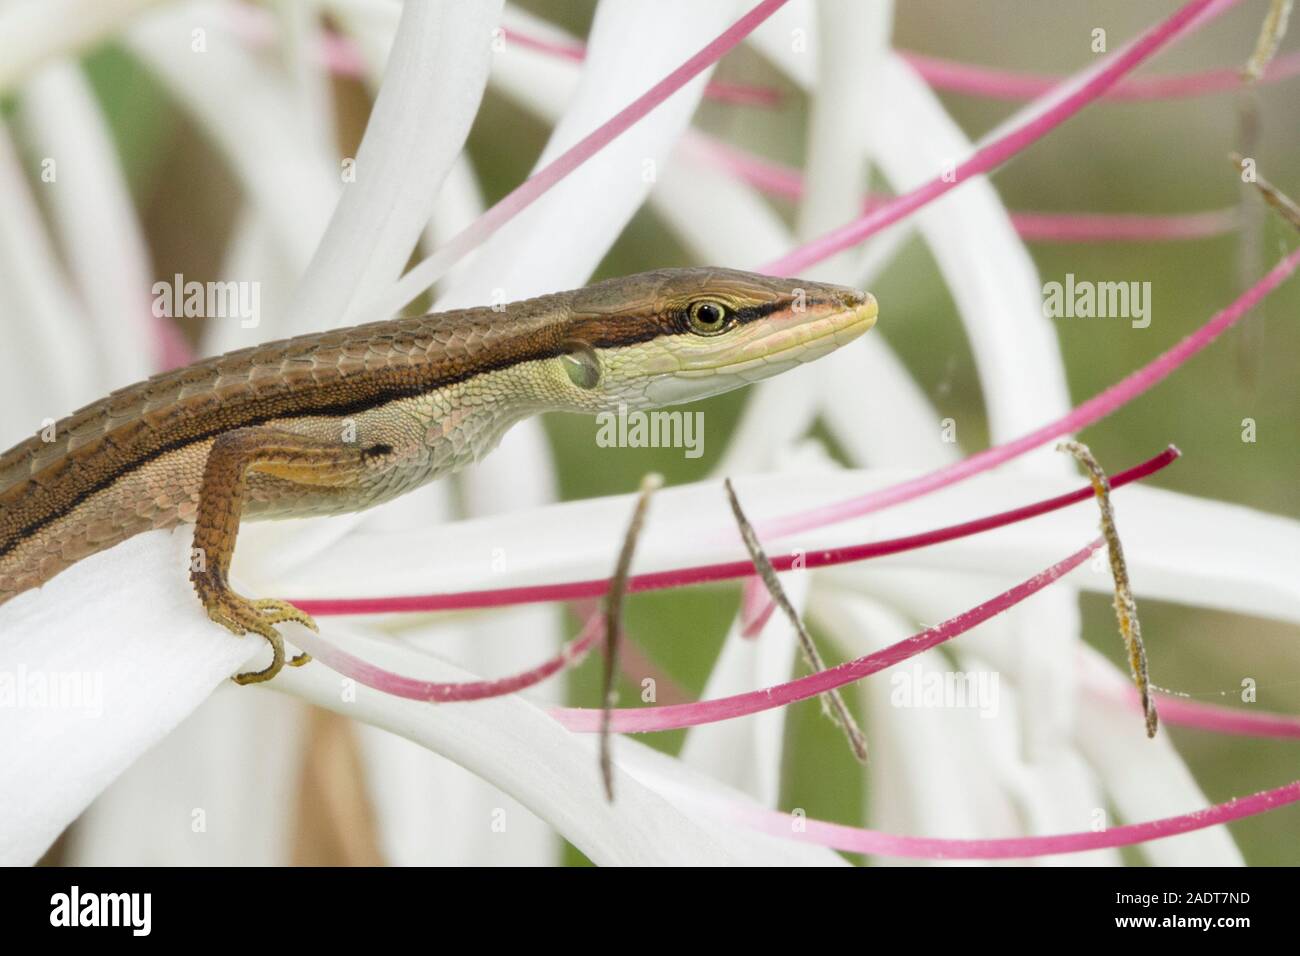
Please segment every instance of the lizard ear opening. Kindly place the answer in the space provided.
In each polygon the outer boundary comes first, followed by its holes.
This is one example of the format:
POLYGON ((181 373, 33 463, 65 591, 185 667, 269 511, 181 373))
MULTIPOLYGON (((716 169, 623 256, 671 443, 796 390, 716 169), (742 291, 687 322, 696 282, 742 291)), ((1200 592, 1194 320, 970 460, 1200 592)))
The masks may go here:
POLYGON ((570 341, 565 343, 565 352, 561 354, 560 359, 568 377, 574 385, 585 390, 595 389, 600 383, 602 370, 599 358, 592 347, 581 341, 570 341))

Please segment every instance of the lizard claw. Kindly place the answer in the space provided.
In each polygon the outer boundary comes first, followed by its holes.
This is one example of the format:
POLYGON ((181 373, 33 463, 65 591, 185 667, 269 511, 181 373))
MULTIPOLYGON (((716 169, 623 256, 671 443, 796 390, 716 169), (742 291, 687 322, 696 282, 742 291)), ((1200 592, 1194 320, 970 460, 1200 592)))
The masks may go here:
POLYGON ((275 625, 287 622, 295 622, 318 632, 318 627, 313 618, 287 602, 273 599, 249 600, 228 589, 222 589, 203 594, 203 603, 210 618, 238 635, 255 632, 265 638, 272 648, 273 660, 268 667, 260 671, 242 673, 234 676, 232 680, 242 685, 267 681, 274 677, 287 663, 291 666, 301 666, 311 660, 309 655, 301 653, 286 663, 283 639, 275 625))

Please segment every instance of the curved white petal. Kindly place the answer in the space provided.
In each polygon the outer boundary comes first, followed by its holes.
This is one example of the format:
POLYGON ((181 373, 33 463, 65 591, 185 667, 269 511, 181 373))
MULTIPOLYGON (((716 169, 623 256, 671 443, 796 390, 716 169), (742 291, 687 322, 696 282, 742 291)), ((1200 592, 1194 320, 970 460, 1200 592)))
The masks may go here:
MULTIPOLYGON (((989 693, 982 707, 934 706, 923 698, 925 679, 936 680, 955 669, 948 657, 938 650, 926 652, 866 680, 859 686, 867 701, 872 755, 869 767, 871 825, 890 833, 932 836, 986 838, 1059 832, 1084 827, 1095 786, 1074 754, 1051 767, 1025 765, 1022 755, 1014 689, 1001 680, 994 686, 989 663, 968 657, 960 666, 963 672, 982 675, 989 693)), ((812 605, 813 618, 842 646, 855 655, 867 654, 914 634, 915 625, 879 604, 837 588, 816 588, 812 605)), ((1111 852, 1070 857, 1072 863, 1118 862, 1111 852)))
POLYGON ((437 2, 405 5, 385 72, 355 164, 355 179, 345 190, 296 295, 288 326, 299 331, 355 322, 361 308, 399 277, 422 230, 427 226, 440 188, 461 149, 483 94, 490 62, 492 33, 500 18, 501 0, 478 3, 437 2))
POLYGON ((224 682, 197 709, 130 766, 91 805, 77 822, 65 853, 68 866, 267 866, 289 864, 298 808, 297 789, 301 781, 307 710, 298 699, 247 693, 232 683, 224 682))
MULTIPOLYGON (((705 71, 518 215, 484 244, 472 266, 438 302, 439 309, 475 305, 493 300, 494 291, 509 300, 570 288, 585 282, 641 203, 695 110, 709 71, 705 71)), ((632 0, 602 0, 593 23, 579 86, 536 165, 543 167, 637 97, 731 24, 736 4, 731 2, 704 4, 679 0, 649 6, 632 0)))
MULTIPOLYGON (((362 726, 359 739, 369 770, 367 781, 388 860, 393 863, 539 865, 559 860, 555 831, 498 789, 457 765, 388 732, 362 726), (511 819, 511 839, 502 841, 493 831, 481 828, 448 828, 445 823, 446 814, 485 813, 502 806, 511 819), (438 806, 442 812, 413 821, 412 806, 438 806)), ((388 622, 406 640, 476 673, 500 675, 518 671, 522 662, 543 660, 553 654, 561 639, 563 613, 556 605, 518 607, 506 613, 423 625, 388 622)), ((531 421, 531 427, 514 429, 492 456, 458 476, 461 501, 470 514, 493 514, 546 503, 555 498, 549 454, 541 428, 531 421), (523 473, 531 477, 522 487, 517 477, 523 473)), ((365 523, 366 529, 400 528, 412 523, 431 528, 449 519, 452 512, 450 483, 440 483, 417 495, 409 495, 374 513, 365 523)), ((559 677, 544 684, 537 696, 552 698, 563 693, 564 681, 559 677)), ((502 548, 498 559, 508 563, 511 554, 502 548)))
MULTIPOLYGON (((606 576, 633 499, 619 495, 458 522, 438 528, 352 534, 345 546, 320 556, 309 571, 290 568, 275 577, 279 588, 299 596, 407 594, 517 586, 606 576), (507 547, 512 558, 503 569, 492 570, 494 547, 507 547), (383 567, 384 575, 358 579, 356 566, 383 567)), ((1290 558, 1300 546, 1300 522, 1243 507, 1145 487, 1129 486, 1115 492, 1115 508, 1137 595, 1293 621, 1300 620, 1300 585, 1290 573, 1290 558)), ((869 582, 878 569, 911 568, 962 572, 990 578, 989 594, 1038 571, 1098 534, 1095 506, 1088 502, 991 532, 914 551, 816 572, 837 579, 869 582)), ((809 550, 909 534, 1010 508, 1078 488, 1082 480, 1001 474, 982 476, 919 501, 843 523, 783 537, 780 550, 809 550)), ((666 488, 658 493, 637 549, 637 572, 743 558, 744 552, 728 519, 720 484, 710 482, 666 488)), ((903 473, 876 470, 743 477, 736 485, 755 525, 798 508, 814 508, 879 488, 905 477, 903 473)), ((1103 564, 1095 571, 1085 568, 1070 577, 1074 585, 1108 594, 1112 586, 1103 564)))
POLYGON ((90 87, 76 63, 55 63, 37 73, 23 91, 20 120, 35 154, 53 161, 57 180, 49 185, 49 206, 66 259, 92 326, 86 333, 94 336, 104 373, 101 379, 110 389, 138 381, 157 371, 158 351, 149 312, 153 276, 145 239, 108 129, 90 87))
POLYGON ((113 33, 121 24, 158 0, 34 0, 30 2, 9 3, 0 8, 0 92, 6 92, 47 61, 89 46, 113 33))
MULTIPOLYGON (((358 740, 367 770, 366 783, 387 862, 394 865, 548 865, 560 861, 555 831, 515 799, 491 783, 424 746, 379 727, 358 722, 358 740), (508 825, 504 834, 487 825, 499 810, 508 825), (481 825, 459 825, 457 821, 476 821, 481 825)), ((498 675, 518 671, 532 650, 515 650, 515 637, 534 647, 528 618, 538 609, 525 608, 489 621, 450 621, 401 630, 403 640, 478 673, 498 675), (507 633, 489 633, 485 623, 508 627, 507 633)))
MULTIPOLYGON (((212 139, 252 202, 259 207, 263 221, 275 229, 275 238, 295 271, 302 269, 311 258, 341 188, 340 171, 331 154, 326 154, 298 116, 291 91, 281 76, 246 53, 231 32, 220 4, 188 3, 151 12, 123 33, 124 44, 159 78, 212 139), (192 49, 194 30, 204 30, 209 38, 203 53, 192 49)), ((248 331, 247 346, 287 332, 283 314, 265 314, 258 329, 248 331)))
MULTIPOLYGON (((1045 416, 1069 408, 1062 362, 1051 325, 1042 315, 1040 284, 1032 262, 987 178, 977 177, 919 212, 908 224, 895 227, 893 233, 914 224, 926 239, 957 305, 976 360, 993 438, 999 440, 1022 432, 1045 416)), ((921 183, 969 155, 973 147, 924 82, 892 51, 879 71, 880 95, 891 107, 875 111, 870 148, 884 175, 899 192, 921 183)), ((1062 734, 1075 686, 1068 665, 1079 636, 1077 604, 1068 587, 1058 587, 1040 604, 1012 612, 1010 619, 1020 630, 1025 662, 1038 679, 1026 686, 1026 710, 1050 719, 1024 722, 1031 748, 1042 753, 1066 745, 1062 734), (1040 638, 1050 623, 1053 640, 1040 638)), ((803 87, 811 87, 827 48, 839 40, 818 35, 809 4, 791 4, 754 34, 754 43, 803 87)), ((1069 465, 1038 451, 1017 462, 1014 468, 1063 473, 1069 465)))
POLYGON ((654 750, 634 739, 623 739, 619 741, 618 759, 621 768, 694 819, 702 812, 711 817, 711 832, 715 838, 732 848, 734 855, 752 864, 794 866, 847 866, 847 862, 834 851, 807 843, 770 836, 733 823, 735 806, 759 806, 746 795, 718 782, 709 775, 689 769, 678 760, 654 750))
POLYGON ((101 386, 84 315, 67 284, 23 172, 22 163, 4 125, 0 123, 0 202, 5 212, 0 217, 0 305, 6 318, 3 372, 0 376, 0 446, 5 447, 37 431, 45 420, 56 420, 94 396, 101 386))
MULTIPOLYGON (((979 177, 918 213, 915 222, 932 251, 963 320, 979 373, 993 440, 998 441, 1022 433, 1044 418, 1069 409, 1063 365, 1052 326, 1042 315, 1040 285, 1035 268, 989 181, 979 177)), ((1071 649, 1079 641, 1079 618, 1076 599, 1068 588, 1057 588, 1040 603, 1012 612, 1011 619, 1019 629, 1023 653, 1024 725, 1030 749, 1045 755, 1066 745, 1063 732, 1075 687, 1070 667, 1071 649)), ((919 76, 896 55, 889 58, 881 75, 893 109, 882 112, 876 154, 885 175, 899 192, 917 185, 938 169, 969 154, 972 146, 919 76)), ((1015 468, 1056 473, 1068 471, 1069 461, 1045 449, 1017 462, 1015 468)))
MULTIPOLYGON (((784 749, 785 713, 784 707, 737 720, 694 727, 688 733, 680 755, 686 763, 750 795, 765 807, 776 807, 780 791, 782 754, 784 749)), ((742 633, 744 624, 739 614, 728 634, 701 697, 706 700, 788 681, 798 657, 798 636, 782 611, 775 609, 758 634, 747 636, 742 633)), ((786 450, 783 471, 790 474, 802 474, 832 467, 819 446, 810 442, 799 448, 786 450)), ((811 579, 806 571, 791 571, 778 576, 791 602, 801 617, 804 613, 811 579)), ((768 595, 755 577, 745 583, 755 593, 768 595)))
MULTIPOLYGON (((593 736, 573 735, 536 707, 519 696, 497 698, 468 705, 433 705, 390 697, 363 687, 352 688, 323 666, 285 670, 273 687, 412 739, 454 761, 508 793, 555 828, 598 865, 617 865, 758 863, 761 851, 747 852, 736 840, 719 840, 720 834, 685 815, 622 769, 617 762, 620 741, 615 741, 615 803, 607 803, 600 781, 593 736)), ((334 633, 347 636, 349 646, 378 661, 434 680, 466 680, 472 675, 437 660, 366 635, 361 629, 337 627, 334 633)), ((510 840, 512 821, 502 807, 441 822, 450 827, 503 828, 500 837, 510 840)))
MULTIPOLYGON (((1126 487, 1115 494, 1116 519, 1137 596, 1300 623, 1300 584, 1291 572, 1292 558, 1300 544, 1300 522, 1237 505, 1146 487, 1126 487)), ((1094 506, 1087 502, 1014 526, 914 552, 884 558, 867 565, 827 570, 828 577, 874 582, 873 571, 894 568, 994 575, 986 586, 991 594, 1000 577, 1022 578, 1058 559, 1072 547, 1098 535, 1094 506)), ((1049 479, 1019 477, 1005 484, 989 481, 975 484, 964 509, 947 495, 931 499, 923 517, 912 511, 911 528, 938 526, 977 514, 990 513, 1066 491, 1070 484, 1049 479)), ((1074 586, 1106 595, 1113 591, 1109 568, 1100 558, 1069 577, 1074 586)), ((906 522, 882 514, 873 528, 873 537, 905 533, 906 522)))
POLYGON ((155 532, 126 541, 109 555, 114 573, 102 562, 79 563, 38 590, 21 594, 0 608, 0 673, 26 692, 24 702, 6 709, 6 732, 0 736, 0 761, 7 770, 0 779, 0 865, 30 865, 102 789, 185 718, 220 684, 259 648, 256 642, 240 640, 212 626, 196 601, 186 579, 188 537, 155 532), (45 704, 31 696, 41 687, 68 687, 68 695, 45 704))
MULTIPOLYGON (((466 154, 462 152, 451 166, 433 208, 431 218, 423 233, 423 243, 429 254, 470 224, 484 211, 485 203, 473 168, 466 154)), ((474 257, 472 252, 468 258, 450 268, 444 282, 455 282, 474 257)))
MULTIPOLYGON (((1155 739, 1148 739, 1136 711, 1121 707, 1090 694, 1081 695, 1081 714, 1076 733, 1079 745, 1103 776, 1107 791, 1125 823, 1137 822, 1197 811, 1211 804, 1175 750, 1167 732, 1158 733, 1155 739)), ((1243 866, 1241 855, 1227 827, 1216 826, 1142 844, 1141 851, 1153 866, 1243 866)), ((1121 679, 1111 664, 1086 645, 1081 647, 1080 664, 1098 673, 1098 679, 1112 682, 1121 679)))
MULTIPOLYGON (((558 121, 577 91, 583 65, 564 58, 558 57, 507 40, 495 59, 490 81, 495 88, 523 107, 552 123, 558 121)), ((577 42, 575 38, 543 19, 516 7, 507 6, 503 20, 505 28, 555 40, 561 44, 577 42)))
MULTIPOLYGON (((842 223, 846 209, 859 209, 865 191, 869 139, 878 133, 878 115, 886 112, 879 69, 887 51, 893 11, 891 0, 863 3, 852 0, 825 0, 817 5, 817 29, 822 49, 817 61, 817 84, 809 108, 807 151, 804 171, 805 191, 800 204, 796 234, 804 242, 842 223)), ((812 268, 810 276, 817 279, 849 281, 863 250, 852 248, 812 268)))

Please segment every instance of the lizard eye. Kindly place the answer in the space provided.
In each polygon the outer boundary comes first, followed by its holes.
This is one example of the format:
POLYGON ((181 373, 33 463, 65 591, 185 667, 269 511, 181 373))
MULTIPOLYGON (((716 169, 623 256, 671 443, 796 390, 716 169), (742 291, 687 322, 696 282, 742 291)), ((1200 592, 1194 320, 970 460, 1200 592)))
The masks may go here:
POLYGON ((721 304, 710 300, 703 300, 691 304, 688 311, 688 323, 691 331, 703 335, 713 335, 724 331, 729 325, 729 316, 727 308, 721 304))

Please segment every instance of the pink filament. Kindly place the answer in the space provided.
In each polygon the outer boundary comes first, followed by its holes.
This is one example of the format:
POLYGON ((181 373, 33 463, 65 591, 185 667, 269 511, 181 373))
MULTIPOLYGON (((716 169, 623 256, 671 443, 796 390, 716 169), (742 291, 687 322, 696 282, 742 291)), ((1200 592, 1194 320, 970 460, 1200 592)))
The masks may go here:
MULTIPOLYGON (((328 30, 321 32, 317 40, 315 55, 331 73, 352 78, 365 77, 365 61, 352 38, 328 30)), ((780 91, 773 88, 723 81, 712 81, 705 86, 704 95, 709 98, 738 105, 773 106, 781 101, 780 91)), ((240 4, 232 12, 232 24, 247 42, 261 46, 274 42, 276 25, 271 12, 240 4)), ((502 29, 503 36, 520 46, 579 63, 586 57, 585 45, 578 43, 556 42, 539 38, 513 30, 502 29)))
POLYGON ((1191 0, 1167 20, 1149 29, 1079 87, 1025 123, 983 147, 956 168, 955 175, 943 174, 912 191, 889 201, 872 212, 762 266, 757 270, 776 275, 798 275, 809 267, 865 239, 898 221, 974 176, 987 172, 1023 150, 1084 108, 1131 71, 1194 23, 1199 24, 1235 5, 1240 0, 1191 0))
MULTIPOLYGON (((997 99, 1015 101, 1030 100, 1046 93, 1061 81, 1061 77, 1035 74, 1000 71, 909 52, 902 56, 934 88, 997 99)), ((1229 68, 1179 75, 1130 78, 1118 83, 1103 95, 1108 100, 1132 101, 1177 98, 1236 91, 1243 86, 1240 70, 1229 68)), ((1262 82, 1277 82, 1300 74, 1300 52, 1276 58, 1261 78, 1262 82)))
MULTIPOLYGON (((1239 215, 1235 207, 1195 213, 1172 215, 1018 212, 1010 212, 1011 222, 1021 237, 1029 241, 1067 243, 1129 241, 1137 242, 1200 239, 1230 233, 1239 227, 1239 215)), ((796 199, 803 195, 804 186, 802 174, 798 169, 780 164, 702 134, 690 134, 681 146, 702 161, 728 172, 755 187, 769 193, 796 199)), ((870 212, 885 204, 889 199, 880 195, 869 195, 864 204, 864 212, 870 212)))
POLYGON ((627 106, 526 180, 435 251, 433 255, 406 273, 384 300, 372 306, 375 314, 385 316, 400 308, 503 226, 585 162, 728 52, 788 0, 762 0, 758 4, 712 41, 627 106))
POLYGON ((1128 846, 1228 823, 1300 801, 1300 780, 1290 784, 1181 815, 1102 830, 1031 837, 995 839, 951 839, 902 836, 822 821, 798 818, 776 811, 731 804, 724 811, 737 821, 768 834, 808 842, 848 852, 923 859, 1014 859, 1128 846))
MULTIPOLYGON (((722 81, 712 81, 705 87, 705 96, 720 101, 749 105, 772 106, 778 103, 782 97, 777 89, 722 81)), ((516 30, 503 30, 506 39, 526 48, 576 62, 582 62, 586 56, 586 47, 583 43, 544 39, 516 30)))
MULTIPOLYGON (((718 699, 685 704, 614 709, 610 729, 623 734, 677 729, 750 715, 807 699, 859 680, 954 638, 1035 594, 1083 563, 1103 542, 1098 538, 1053 566, 989 600, 938 625, 879 651, 787 683, 718 699)), ((549 712, 566 728, 575 732, 595 732, 600 728, 601 709, 555 708, 549 712)))
MULTIPOLYGON (((1049 92, 1063 80, 1062 76, 1003 71, 907 51, 898 52, 933 88, 1014 102, 1030 100, 1049 92)), ((1127 78, 1103 94, 1105 100, 1132 101, 1190 97, 1239 90, 1243 84, 1239 69, 1225 68, 1179 75, 1127 78)), ((506 32, 511 41, 540 52, 579 62, 586 54, 583 44, 548 40, 517 30, 506 32)), ((1300 74, 1300 52, 1277 57, 1260 80, 1264 83, 1275 83, 1300 74)), ((776 90, 747 87, 746 92, 763 94, 767 103, 780 97, 776 90)))
POLYGON ((152 316, 153 324, 153 333, 159 371, 168 371, 186 366, 195 361, 194 352, 172 319, 167 317, 152 316))
MULTIPOLYGON (((1221 734, 1283 739, 1300 739, 1300 717, 1269 712, 1256 712, 1197 701, 1173 694, 1158 693, 1160 719, 1164 724, 1199 729, 1221 734)), ((1120 700, 1135 709, 1141 710, 1140 699, 1135 688, 1129 685, 1116 682, 1113 686, 1089 688, 1092 693, 1111 700, 1120 700)))
MULTIPOLYGON (((372 598, 296 599, 291 602, 307 613, 319 616, 484 608, 549 601, 591 599, 603 596, 608 591, 609 579, 601 578, 583 581, 441 594, 372 598)), ((779 571, 791 570, 799 560, 802 567, 811 568, 854 562, 920 548, 992 530, 1092 498, 1092 486, 1087 486, 1040 502, 966 522, 911 535, 851 546, 771 556, 772 566, 779 571)), ((630 593, 727 580, 752 576, 754 567, 748 559, 634 575, 627 582, 630 593)), ((1113 490, 1163 469, 1178 457, 1178 451, 1171 447, 1144 463, 1110 477, 1113 490)))
POLYGON ((464 682, 432 682, 402 676, 367 662, 344 651, 305 628, 296 629, 293 641, 297 646, 334 670, 364 685, 394 696, 438 703, 471 701, 507 695, 535 685, 580 660, 603 634, 604 616, 598 613, 590 616, 578 637, 553 657, 532 669, 500 679, 464 682))
POLYGON ((1204 325, 1152 361, 1109 388, 1081 404, 1065 416, 1010 442, 987 449, 952 465, 885 489, 766 523, 759 529, 764 536, 775 536, 818 527, 856 517, 917 498, 995 467, 1055 438, 1081 430, 1108 415, 1161 381, 1216 339, 1221 333, 1238 321, 1287 278, 1300 264, 1300 248, 1290 253, 1259 281, 1229 306, 1215 315, 1204 325))
POLYGON ((1180 215, 1151 215, 1019 212, 1011 215, 1013 225, 1024 239, 1031 241, 1068 243, 1129 241, 1136 242, 1201 239, 1230 233, 1239 227, 1239 215, 1235 208, 1227 208, 1180 215))

